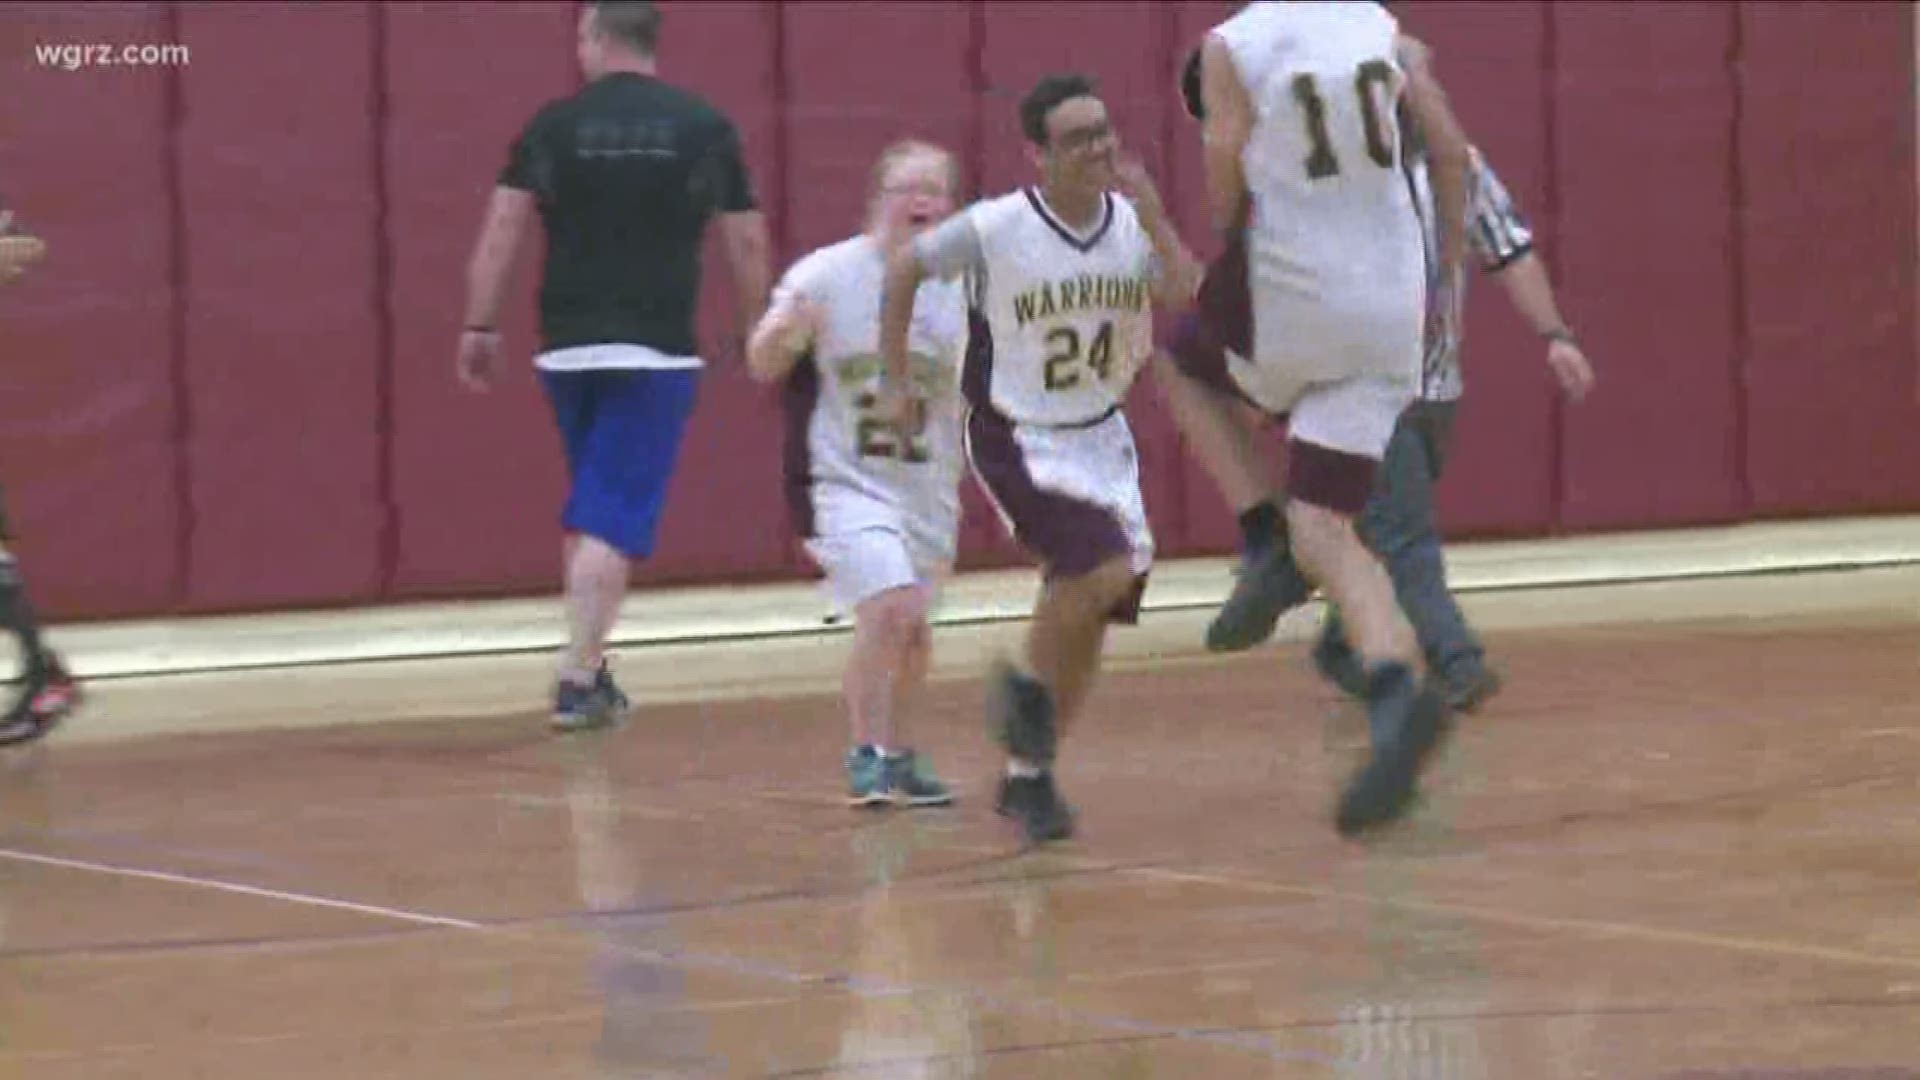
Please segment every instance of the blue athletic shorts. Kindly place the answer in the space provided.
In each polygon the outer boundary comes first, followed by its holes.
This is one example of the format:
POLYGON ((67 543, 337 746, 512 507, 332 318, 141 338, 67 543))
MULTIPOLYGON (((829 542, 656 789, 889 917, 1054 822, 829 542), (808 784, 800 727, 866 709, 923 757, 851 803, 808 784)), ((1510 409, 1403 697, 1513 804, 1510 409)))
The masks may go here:
POLYGON ((565 530, 598 538, 634 560, 650 556, 685 427, 695 400, 699 376, 698 369, 599 370, 539 372, 562 438, 571 486, 561 522, 565 530))

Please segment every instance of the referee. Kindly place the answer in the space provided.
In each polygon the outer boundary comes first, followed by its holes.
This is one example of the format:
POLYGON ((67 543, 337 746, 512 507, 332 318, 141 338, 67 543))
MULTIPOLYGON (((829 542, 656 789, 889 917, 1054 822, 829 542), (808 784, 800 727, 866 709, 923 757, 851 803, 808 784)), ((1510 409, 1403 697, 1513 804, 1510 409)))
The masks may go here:
MULTIPOLYGON (((1442 280, 1435 259, 1429 258, 1428 318, 1419 398, 1403 413, 1392 436, 1377 482, 1359 521, 1363 535, 1388 568, 1400 605, 1413 627, 1429 668, 1454 709, 1471 713, 1499 690, 1501 682, 1448 586, 1434 503, 1434 488, 1442 476, 1451 442, 1454 414, 1464 388, 1459 354, 1465 282, 1442 280)), ((1533 234, 1500 181, 1475 151, 1469 174, 1468 246, 1484 271, 1497 276, 1514 308, 1546 342, 1546 362, 1565 393, 1575 401, 1585 396, 1595 383, 1594 371, 1560 313, 1547 272, 1534 250, 1533 234)), ((1312 656, 1320 672, 1349 692, 1357 693, 1365 678, 1336 610, 1332 607, 1312 656)), ((1418 128, 1402 124, 1408 147, 1407 174, 1433 250, 1433 196, 1418 128)))
POLYGON ((658 522, 703 363, 693 334, 701 280, 700 252, 708 219, 718 219, 741 305, 742 327, 751 328, 764 309, 769 283, 769 244, 733 124, 705 100, 658 79, 655 57, 662 19, 654 3, 601 0, 582 8, 577 56, 589 83, 577 93, 541 108, 515 141, 497 181, 469 265, 465 322, 458 349, 459 376, 481 390, 492 384, 499 361, 498 313, 512 264, 535 211, 545 227, 547 249, 539 298, 541 349, 535 361, 561 436, 571 484, 563 515, 570 644, 557 672, 552 723, 561 731, 595 728, 620 720, 629 705, 608 671, 603 652, 628 583, 631 562, 651 555, 658 522))

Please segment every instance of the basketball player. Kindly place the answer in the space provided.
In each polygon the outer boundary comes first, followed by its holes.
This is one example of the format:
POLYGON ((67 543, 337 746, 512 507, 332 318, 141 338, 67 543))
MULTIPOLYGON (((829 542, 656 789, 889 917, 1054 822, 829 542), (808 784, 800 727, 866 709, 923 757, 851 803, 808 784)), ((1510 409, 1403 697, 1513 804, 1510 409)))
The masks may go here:
MULTIPOLYGON (((0 619, 18 637, 22 655, 23 674, 21 699, 0 720, 0 746, 29 742, 45 736, 80 703, 81 691, 62 660, 43 640, 38 619, 27 598, 24 580, 9 546, 13 538, 4 510, 0 507, 0 619)), ((12 211, 0 199, 0 288, 22 277, 43 254, 46 246, 14 231, 12 211)))
MULTIPOLYGON (((1431 265, 1427 296, 1440 307, 1429 310, 1418 399, 1397 422, 1374 492, 1361 515, 1362 533, 1384 560, 1427 665, 1439 681, 1450 708, 1471 713, 1498 691, 1500 682, 1447 586, 1433 495, 1449 454, 1454 412, 1463 387, 1459 354, 1465 282, 1451 288, 1439 279, 1437 265, 1431 265)), ((1594 385, 1593 370, 1561 315, 1549 277, 1534 249, 1532 231, 1493 171, 1476 150, 1470 176, 1468 246, 1481 270, 1497 276, 1518 313, 1547 341, 1546 362, 1568 396, 1579 401, 1594 385)), ((1244 243, 1210 266, 1200 294, 1205 325, 1185 324, 1170 357, 1177 370, 1155 369, 1182 419, 1214 408, 1211 399, 1243 399, 1227 370, 1225 335, 1240 335, 1232 350, 1244 355, 1248 316, 1244 311, 1245 283, 1244 243)), ((1289 559, 1271 478, 1262 475, 1250 443, 1257 421, 1234 409, 1216 409, 1226 421, 1225 444, 1202 437, 1193 439, 1194 449, 1240 516, 1243 566, 1289 559)), ((1344 690, 1357 697, 1365 683, 1336 611, 1330 611, 1313 657, 1319 670, 1344 690)), ((1244 648, 1265 638, 1284 603, 1244 603, 1214 623, 1215 648, 1244 648)), ((1418 129, 1403 124, 1405 169, 1433 247, 1433 195, 1418 129)), ((1180 87, 1190 115, 1201 117, 1199 51, 1192 52, 1180 87)), ((1295 569, 1262 575, 1268 581, 1305 583, 1295 569)), ((1410 42, 1409 58, 1425 65, 1425 49, 1410 42)), ((1204 429, 1218 421, 1204 416, 1189 428, 1204 429)))
POLYGON ((808 254, 787 272, 748 346, 749 371, 759 380, 787 379, 787 491, 796 532, 826 576, 828 596, 838 611, 854 614, 854 645, 842 680, 853 740, 847 762, 849 802, 858 807, 945 805, 952 794, 904 740, 900 712, 925 679, 930 643, 929 609, 940 579, 951 569, 957 546, 962 449, 959 374, 968 328, 965 294, 957 282, 927 281, 919 287, 909 339, 913 398, 927 414, 925 429, 904 441, 876 415, 881 379, 877 296, 889 257, 953 210, 956 164, 946 150, 911 140, 887 148, 874 170, 866 233, 808 254))
POLYGON ((499 176, 468 270, 468 299, 457 359, 460 378, 479 390, 492 384, 501 345, 496 320, 516 253, 536 209, 548 235, 540 300, 541 351, 536 360, 565 452, 571 489, 562 519, 571 638, 558 670, 551 723, 563 732, 606 726, 624 717, 628 704, 605 664, 605 647, 626 590, 632 561, 650 556, 702 367, 693 331, 702 275, 700 256, 707 223, 716 218, 733 272, 745 335, 764 310, 770 270, 766 224, 755 203, 735 126, 709 103, 658 78, 655 55, 662 19, 653 3, 598 0, 581 8, 577 57, 589 81, 579 92, 544 107, 519 135, 499 176))
POLYGON ((1395 19, 1380 4, 1281 2, 1252 4, 1211 31, 1201 47, 1201 89, 1208 197, 1215 225, 1243 232, 1248 275, 1249 353, 1227 358, 1235 383, 1259 408, 1289 416, 1290 498, 1285 509, 1289 550, 1298 567, 1342 610, 1352 630, 1365 681, 1373 755, 1340 797, 1335 825, 1346 836, 1395 820, 1409 807, 1419 771, 1444 734, 1445 703, 1415 672, 1412 631, 1397 606, 1391 580, 1354 528, 1396 423, 1417 392, 1427 266, 1421 223, 1401 169, 1401 142, 1395 119, 1402 102, 1429 141, 1440 263, 1447 281, 1461 261, 1469 159, 1468 145, 1437 84, 1424 68, 1406 64, 1395 19))
POLYGON ((1118 159, 1118 141, 1092 81, 1073 74, 1042 78, 1020 105, 1021 123, 1040 185, 976 203, 890 260, 882 304, 882 353, 888 369, 883 412, 906 430, 914 430, 909 413, 909 330, 923 278, 969 277, 971 333, 963 379, 970 464, 1015 538, 1042 563, 1044 580, 1021 660, 998 671, 998 734, 1010 757, 996 809, 1021 822, 1030 841, 1066 838, 1073 830, 1073 812, 1058 796, 1052 771, 1058 738, 1081 709, 1098 668, 1108 622, 1135 622, 1154 549, 1141 495, 1133 437, 1120 405, 1151 348, 1151 298, 1176 306, 1189 300, 1198 273, 1144 171, 1118 159))

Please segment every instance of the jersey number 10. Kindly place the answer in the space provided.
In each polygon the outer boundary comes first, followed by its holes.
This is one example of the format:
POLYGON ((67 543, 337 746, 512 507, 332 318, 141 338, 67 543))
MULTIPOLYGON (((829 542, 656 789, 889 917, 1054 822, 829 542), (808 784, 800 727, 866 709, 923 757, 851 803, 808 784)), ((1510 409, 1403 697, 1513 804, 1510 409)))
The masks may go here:
MULTIPOLYGON (((1393 133, 1384 127, 1382 114, 1376 101, 1375 88, 1389 86, 1395 71, 1387 61, 1377 59, 1363 62, 1356 70, 1352 85, 1362 107, 1367 156, 1380 167, 1391 168, 1395 163, 1393 133)), ((1303 113, 1312 146, 1305 163, 1307 175, 1313 181, 1337 175, 1341 170, 1329 136, 1325 103, 1315 77, 1307 72, 1295 76, 1291 83, 1293 95, 1303 113)))

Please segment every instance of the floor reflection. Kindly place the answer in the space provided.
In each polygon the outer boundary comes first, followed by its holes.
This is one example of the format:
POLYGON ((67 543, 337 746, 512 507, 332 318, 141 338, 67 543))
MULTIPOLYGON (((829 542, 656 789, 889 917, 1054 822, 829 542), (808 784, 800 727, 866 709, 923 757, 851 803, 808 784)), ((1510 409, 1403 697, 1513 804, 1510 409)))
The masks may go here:
POLYGON ((689 1000, 688 971, 672 959, 679 946, 666 915, 652 913, 633 838, 626 836, 608 760, 608 742, 601 736, 571 739, 556 748, 566 767, 566 799, 571 825, 580 899, 587 914, 586 931, 597 940, 593 975, 605 1007, 593 1058, 602 1080, 657 1080, 725 1075, 725 1063, 713 1054, 705 1015, 689 1000))
POLYGON ((851 1075, 896 1077, 902 1080, 965 1080, 983 1075, 974 1000, 955 977, 948 951, 949 940, 941 904, 913 903, 901 897, 897 884, 912 868, 914 853, 932 846, 940 835, 927 814, 891 814, 851 832, 852 870, 865 885, 855 920, 855 940, 848 966, 851 1001, 834 1064, 851 1075))

